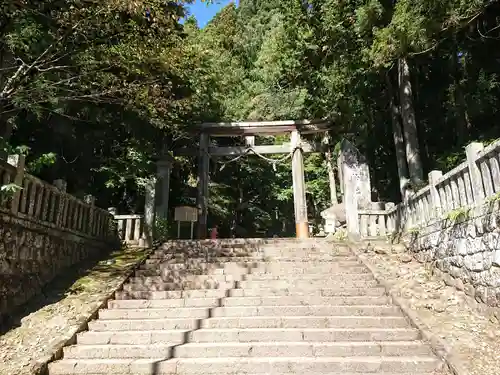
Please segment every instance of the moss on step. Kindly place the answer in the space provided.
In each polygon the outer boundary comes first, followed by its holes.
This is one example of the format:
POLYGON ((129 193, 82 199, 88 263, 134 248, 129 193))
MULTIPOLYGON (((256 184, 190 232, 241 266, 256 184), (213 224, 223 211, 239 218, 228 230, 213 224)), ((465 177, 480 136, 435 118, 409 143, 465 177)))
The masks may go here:
POLYGON ((69 269, 46 286, 42 294, 31 301, 20 309, 11 320, 10 326, 4 328, 0 335, 0 375, 36 375, 41 374, 45 371, 46 365, 77 332, 86 326, 89 319, 125 281, 137 264, 141 263, 149 254, 149 250, 136 248, 124 248, 104 255, 101 259, 87 261, 69 269))

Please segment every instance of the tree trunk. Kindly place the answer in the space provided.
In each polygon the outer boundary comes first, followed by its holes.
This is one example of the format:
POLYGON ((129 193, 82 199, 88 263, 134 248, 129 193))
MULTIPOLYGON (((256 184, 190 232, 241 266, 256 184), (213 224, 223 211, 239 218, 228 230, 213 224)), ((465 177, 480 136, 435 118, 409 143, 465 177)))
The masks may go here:
MULTIPOLYGON (((0 160, 7 160, 8 153, 2 146, 9 143, 13 130, 13 125, 10 120, 12 116, 11 110, 13 106, 5 99, 0 101, 0 137, 2 138, 0 141, 0 160)), ((7 50, 4 43, 0 42, 0 91, 2 90, 11 74, 11 70, 7 70, 5 69, 11 67, 14 61, 12 55, 7 50)))
POLYGON ((336 185, 334 165, 332 159, 332 153, 329 144, 330 136, 327 131, 325 135, 324 142, 327 145, 326 148, 325 156, 328 174, 329 179, 330 195, 330 202, 332 206, 338 203, 336 185))
POLYGON ((455 45, 451 57, 452 71, 454 83, 453 98, 457 114, 457 122, 456 145, 463 145, 470 130, 471 125, 466 103, 463 92, 461 81, 461 72, 457 46, 455 45))
POLYGON ((404 201, 405 197, 405 190, 408 184, 409 179, 404 140, 400 120, 400 115, 398 107, 395 101, 394 92, 390 76, 390 72, 387 73, 386 78, 387 90, 391 115, 392 131, 394 140, 396 159, 398 172, 401 197, 404 201))
POLYGON ((401 115, 403 126, 403 130, 406 148, 406 156, 410 178, 413 184, 420 184, 423 180, 423 169, 420 154, 417 127, 413 103, 412 90, 408 62, 405 57, 398 60, 398 68, 400 100, 401 115))

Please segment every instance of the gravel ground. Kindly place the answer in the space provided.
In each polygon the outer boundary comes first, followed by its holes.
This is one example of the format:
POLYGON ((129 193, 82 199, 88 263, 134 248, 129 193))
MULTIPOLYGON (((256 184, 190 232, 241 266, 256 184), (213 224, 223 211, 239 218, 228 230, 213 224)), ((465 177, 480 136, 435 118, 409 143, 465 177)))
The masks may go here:
POLYGON ((93 264, 89 262, 69 270, 64 277, 59 277, 53 282, 46 286, 44 293, 29 303, 13 316, 12 324, 0 332, 0 375, 29 375, 40 374, 48 360, 72 337, 102 303, 107 300, 111 293, 124 282, 132 268, 146 256, 145 250, 129 249, 115 252, 109 255, 108 259, 93 264))
POLYGON ((433 333, 439 336, 449 345, 455 358, 459 359, 469 375, 500 375, 500 325, 497 319, 491 314, 486 313, 484 307, 473 300, 457 289, 446 285, 439 277, 433 274, 430 266, 418 262, 400 248, 388 246, 375 246, 367 247, 360 256, 377 270, 378 274, 391 285, 392 290, 406 301, 433 333))

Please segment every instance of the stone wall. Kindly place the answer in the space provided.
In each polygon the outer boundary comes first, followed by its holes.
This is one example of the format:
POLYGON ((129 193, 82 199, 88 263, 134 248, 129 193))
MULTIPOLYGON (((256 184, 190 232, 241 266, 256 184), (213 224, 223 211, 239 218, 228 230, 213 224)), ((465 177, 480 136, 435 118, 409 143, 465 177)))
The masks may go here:
POLYGON ((110 248, 119 242, 113 223, 113 218, 108 212, 93 205, 93 199, 87 196, 87 201, 80 200, 66 193, 64 183, 60 180, 53 185, 25 173, 22 157, 18 157, 7 163, 0 161, 0 181, 3 186, 16 185, 20 188, 0 193, 0 320, 29 299, 39 293, 47 283, 70 266, 110 248))
POLYGON ((464 291, 478 301, 495 308, 500 307, 500 149, 500 139, 487 146, 474 142, 466 146, 465 161, 443 175, 441 171, 431 171, 428 176, 428 185, 407 196, 403 202, 392 208, 378 211, 372 210, 358 211, 359 224, 361 237, 389 236, 394 237, 409 236, 411 249, 419 260, 433 263, 446 282, 464 291))
POLYGON ((0 214, 0 317, 8 313, 41 291, 42 287, 50 281, 64 269, 107 249, 107 245, 104 243, 49 227, 5 214, 0 214))
POLYGON ((410 248, 418 260, 424 262, 432 262, 447 284, 456 287, 475 299, 492 307, 500 307, 500 210, 498 201, 490 201, 481 206, 468 210, 455 210, 449 218, 437 221, 425 227, 415 230, 411 234, 410 248))

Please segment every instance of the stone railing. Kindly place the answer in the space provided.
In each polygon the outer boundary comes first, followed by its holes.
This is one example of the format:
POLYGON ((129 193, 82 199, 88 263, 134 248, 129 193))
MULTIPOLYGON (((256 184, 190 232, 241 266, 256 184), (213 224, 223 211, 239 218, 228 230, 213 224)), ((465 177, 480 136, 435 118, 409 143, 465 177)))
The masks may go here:
POLYGON ((144 216, 135 214, 125 215, 116 215, 115 213, 114 218, 117 224, 118 236, 122 243, 133 246, 139 246, 143 247, 146 246, 147 241, 146 241, 144 229, 144 216))
POLYGON ((406 201, 394 207, 387 208, 383 210, 358 210, 358 217, 361 237, 384 235, 424 226, 430 223, 441 220, 454 211, 469 209, 482 204, 500 192, 500 140, 485 148, 482 143, 472 143, 466 147, 466 161, 443 175, 441 171, 430 171, 429 176, 429 184, 415 193, 406 201))
POLYGON ((487 305, 500 311, 500 234, 500 140, 485 148, 481 143, 472 143, 466 147, 466 161, 444 175, 439 171, 429 172, 429 185, 422 188, 403 203, 395 207, 380 211, 358 211, 361 236, 366 237, 374 234, 379 236, 384 235, 384 230, 379 227, 385 222, 386 235, 406 233, 409 249, 419 261, 428 262, 435 266, 436 273, 441 274, 447 284, 454 286, 487 305))
POLYGON ((93 197, 87 196, 83 201, 66 193, 66 183, 59 179, 52 185, 24 172, 24 156, 10 156, 8 162, 0 161, 0 217, 0 317, 7 315, 15 308, 39 292, 41 288, 66 268, 109 249, 118 243, 112 214, 95 206, 93 197))
POLYGON ((379 209, 372 209, 368 210, 358 210, 359 224, 359 228, 361 237, 365 238, 374 237, 383 237, 393 232, 395 225, 394 219, 387 214, 387 210, 379 209))
POLYGON ((48 227, 69 232, 85 237, 102 240, 113 240, 115 235, 113 232, 112 217, 108 212, 95 206, 93 197, 87 196, 85 201, 80 200, 65 192, 66 188, 64 180, 56 180, 52 185, 24 172, 24 163, 19 161, 19 156, 9 158, 9 164, 0 160, 0 177, 3 185, 14 184, 18 186, 13 193, 4 192, 1 196, 0 210, 22 219, 42 224, 48 227))

